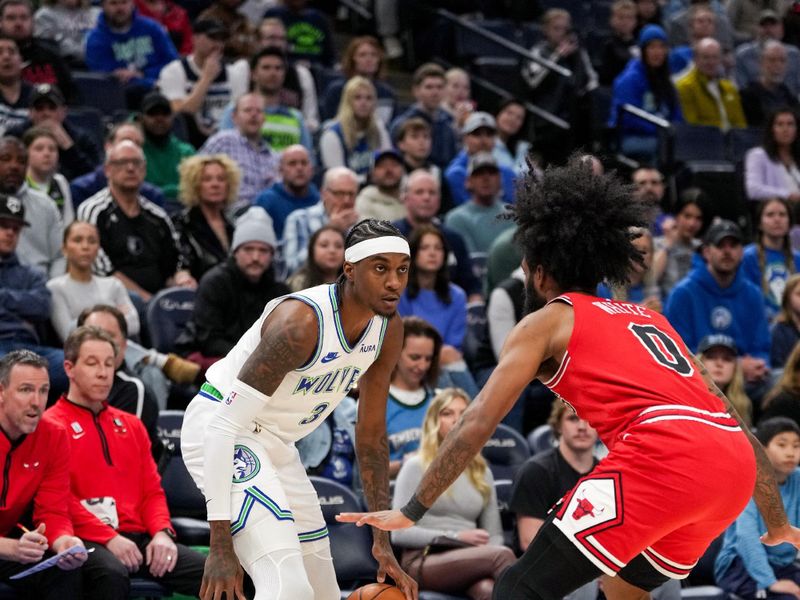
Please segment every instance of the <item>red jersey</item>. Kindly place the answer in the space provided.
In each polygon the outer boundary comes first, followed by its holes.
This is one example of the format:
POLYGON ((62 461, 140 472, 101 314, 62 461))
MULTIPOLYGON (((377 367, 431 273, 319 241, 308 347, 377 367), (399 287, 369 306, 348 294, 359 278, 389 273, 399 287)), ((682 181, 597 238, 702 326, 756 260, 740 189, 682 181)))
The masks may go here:
POLYGON ((58 425, 41 420, 32 434, 22 436, 13 442, 0 429, 0 459, 3 465, 3 481, 0 490, 0 536, 7 536, 33 504, 33 525, 46 524, 45 534, 50 544, 63 535, 74 535, 69 512, 69 445, 66 432, 58 425))
POLYGON ((574 312, 574 326, 561 366, 553 377, 544 383, 574 408, 579 416, 593 426, 610 451, 621 434, 636 423, 670 420, 699 420, 723 429, 738 430, 738 424, 727 412, 722 401, 709 391, 685 344, 664 316, 639 305, 600 298, 578 293, 568 293, 553 299, 571 304, 574 312))
POLYGON ((79 500, 106 497, 114 498, 119 521, 119 531, 130 533, 148 533, 151 537, 164 528, 172 530, 168 508, 158 472, 150 451, 150 442, 143 424, 136 416, 107 405, 96 415, 89 409, 71 402, 63 395, 55 405, 46 411, 43 420, 58 424, 66 430, 71 448, 70 477, 72 496, 72 516, 76 535, 84 539, 104 544, 117 535, 117 531, 106 525, 79 504, 79 500))

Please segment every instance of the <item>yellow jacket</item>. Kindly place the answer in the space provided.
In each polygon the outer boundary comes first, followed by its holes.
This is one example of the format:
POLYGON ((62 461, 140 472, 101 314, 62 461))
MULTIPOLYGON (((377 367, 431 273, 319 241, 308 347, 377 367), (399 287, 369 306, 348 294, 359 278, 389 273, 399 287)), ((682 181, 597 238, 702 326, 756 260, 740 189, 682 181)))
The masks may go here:
MULTIPOLYGON (((696 67, 693 67, 676 81, 675 85, 680 101, 684 119, 686 123, 696 125, 722 127, 722 121, 717 102, 707 88, 709 79, 698 71, 696 67)), ((717 83, 720 90, 722 103, 725 108, 730 126, 740 128, 747 126, 738 90, 729 79, 719 79, 717 83)))

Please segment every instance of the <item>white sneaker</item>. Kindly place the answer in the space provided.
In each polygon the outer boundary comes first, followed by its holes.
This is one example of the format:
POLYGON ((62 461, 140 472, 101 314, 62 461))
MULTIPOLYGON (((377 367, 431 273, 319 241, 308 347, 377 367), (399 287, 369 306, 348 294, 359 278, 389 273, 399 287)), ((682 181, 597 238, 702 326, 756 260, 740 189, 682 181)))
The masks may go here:
POLYGON ((383 39, 383 44, 385 52, 386 58, 390 60, 397 59, 404 55, 404 49, 397 37, 390 36, 383 39))

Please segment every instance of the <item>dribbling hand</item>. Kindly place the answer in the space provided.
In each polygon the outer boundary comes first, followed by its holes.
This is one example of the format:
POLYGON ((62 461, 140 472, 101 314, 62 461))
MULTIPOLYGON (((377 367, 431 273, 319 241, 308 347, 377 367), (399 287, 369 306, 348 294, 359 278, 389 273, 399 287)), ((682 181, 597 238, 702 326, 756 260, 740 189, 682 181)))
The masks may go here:
POLYGON ((365 525, 369 525, 385 531, 390 531, 408 528, 414 525, 414 522, 409 519, 399 510, 385 510, 383 511, 361 513, 346 512, 336 515, 336 520, 340 522, 349 522, 354 523, 360 527, 365 525))

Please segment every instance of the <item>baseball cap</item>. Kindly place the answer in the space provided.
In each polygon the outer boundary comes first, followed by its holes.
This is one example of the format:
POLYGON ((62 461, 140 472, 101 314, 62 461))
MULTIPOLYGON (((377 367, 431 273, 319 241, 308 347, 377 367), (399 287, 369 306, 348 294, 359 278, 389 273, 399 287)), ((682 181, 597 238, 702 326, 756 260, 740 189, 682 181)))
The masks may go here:
POLYGON ((168 99, 164 95, 157 91, 152 91, 145 96, 142 101, 141 106, 142 113, 148 113, 154 109, 158 108, 165 109, 171 113, 172 111, 171 105, 168 99))
POLYGON ((471 114, 467 119, 462 129, 462 134, 469 134, 480 128, 488 128, 494 131, 497 129, 496 122, 493 116, 486 112, 479 111, 471 114))
POLYGON ((705 353, 710 349, 716 347, 721 347, 730 350, 734 355, 738 355, 738 350, 734 339, 730 336, 723 334, 711 334, 702 338, 698 345, 698 353, 705 353))
POLYGON ((376 164, 382 159, 386 157, 391 157, 395 159, 399 164, 404 164, 402 156, 398 151, 393 148, 378 150, 373 153, 372 166, 376 164))
POLYGON ((230 248, 232 254, 243 244, 255 241, 264 243, 275 249, 278 245, 271 217, 262 207, 254 206, 245 211, 237 220, 230 248))
POLYGON ((469 159, 467 175, 469 176, 481 169, 492 169, 496 171, 499 171, 498 163, 491 153, 487 152, 478 152, 469 159))
POLYGON ((65 100, 63 95, 57 86, 47 83, 43 83, 35 86, 31 94, 29 101, 30 106, 34 106, 38 102, 42 100, 48 100, 57 106, 61 106, 65 105, 65 100))
POLYGON ((15 197, 6 195, 0 194, 0 220, 11 220, 19 222, 24 226, 30 226, 30 223, 24 219, 25 209, 22 201, 15 197))
POLYGON ((741 229, 733 221, 722 219, 713 224, 708 229, 704 237, 704 244, 717 246, 725 237, 731 237, 741 243, 743 240, 741 229))
POLYGON ((207 19, 201 19, 194 23, 193 30, 194 34, 203 34, 211 38, 216 39, 223 40, 227 37, 228 33, 227 29, 223 23, 219 20, 214 18, 209 18, 207 19))
POLYGON ((776 23, 780 21, 780 17, 778 15, 774 10, 768 9, 764 9, 759 13, 758 24, 762 25, 769 22, 776 23))

